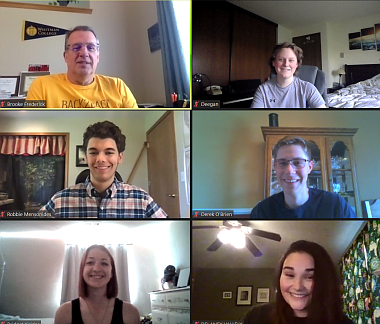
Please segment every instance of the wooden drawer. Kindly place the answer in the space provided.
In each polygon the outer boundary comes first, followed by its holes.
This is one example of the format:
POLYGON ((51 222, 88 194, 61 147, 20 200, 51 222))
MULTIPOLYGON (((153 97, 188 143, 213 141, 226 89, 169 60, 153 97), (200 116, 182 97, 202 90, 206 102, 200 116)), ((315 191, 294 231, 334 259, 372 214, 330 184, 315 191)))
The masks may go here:
POLYGON ((153 310, 152 313, 152 320, 153 324, 169 324, 168 313, 165 311, 153 310))
POLYGON ((167 305, 166 300, 166 294, 150 294, 151 304, 152 307, 159 306, 165 306, 167 305))
POLYGON ((178 292, 174 292, 167 295, 166 298, 167 307, 186 308, 190 308, 190 295, 189 291, 180 291, 178 292))
POLYGON ((169 312, 168 316, 169 318, 169 324, 190 324, 190 311, 181 313, 175 312, 169 312))

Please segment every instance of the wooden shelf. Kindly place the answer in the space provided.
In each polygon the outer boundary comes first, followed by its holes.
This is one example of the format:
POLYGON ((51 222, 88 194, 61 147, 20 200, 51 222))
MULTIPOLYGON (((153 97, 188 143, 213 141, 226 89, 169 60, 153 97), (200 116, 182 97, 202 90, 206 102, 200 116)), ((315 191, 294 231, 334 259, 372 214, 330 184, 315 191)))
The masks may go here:
POLYGON ((47 5, 28 3, 11 2, 7 1, 0 1, 0 7, 18 8, 25 9, 29 9, 44 10, 53 11, 68 12, 75 13, 92 14, 92 9, 80 8, 67 7, 59 6, 47 5))

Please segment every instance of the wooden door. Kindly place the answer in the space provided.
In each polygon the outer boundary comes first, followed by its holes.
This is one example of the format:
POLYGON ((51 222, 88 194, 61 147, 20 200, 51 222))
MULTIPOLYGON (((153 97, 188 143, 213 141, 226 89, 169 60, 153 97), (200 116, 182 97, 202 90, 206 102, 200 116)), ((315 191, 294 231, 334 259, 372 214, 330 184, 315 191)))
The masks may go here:
POLYGON ((304 56, 302 64, 305 65, 317 66, 319 70, 322 70, 322 66, 321 43, 321 37, 320 33, 310 34, 297 37, 293 37, 292 42, 303 50, 303 54, 304 56))
POLYGON ((148 162, 148 173, 149 193, 153 198, 168 215, 171 218, 180 218, 178 178, 177 159, 174 119, 174 113, 171 111, 166 113, 148 130, 147 135, 148 148, 147 152, 148 162))

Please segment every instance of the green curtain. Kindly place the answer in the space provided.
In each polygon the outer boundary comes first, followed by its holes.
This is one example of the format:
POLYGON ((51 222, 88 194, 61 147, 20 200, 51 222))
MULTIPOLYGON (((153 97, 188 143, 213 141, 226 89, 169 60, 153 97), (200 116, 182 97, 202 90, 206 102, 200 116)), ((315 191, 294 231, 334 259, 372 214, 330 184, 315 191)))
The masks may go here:
POLYGON ((343 303, 345 312, 350 319, 355 323, 360 324, 380 324, 380 317, 375 317, 380 315, 380 276, 374 275, 373 272, 380 267, 380 220, 373 220, 368 223, 353 243, 340 262, 340 266, 343 283, 343 303))

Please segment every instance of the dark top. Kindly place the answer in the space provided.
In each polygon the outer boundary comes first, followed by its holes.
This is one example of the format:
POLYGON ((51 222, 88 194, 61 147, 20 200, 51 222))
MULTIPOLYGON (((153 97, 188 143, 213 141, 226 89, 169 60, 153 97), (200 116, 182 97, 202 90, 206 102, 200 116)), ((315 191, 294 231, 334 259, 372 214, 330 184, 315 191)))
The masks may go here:
MULTIPOLYGON (((123 312, 122 314, 123 301, 117 298, 115 300, 114 309, 111 322, 110 324, 123 324, 123 312)), ((84 324, 82 318, 80 308, 80 302, 79 298, 76 299, 71 301, 72 305, 72 324, 84 324)))
POLYGON ((309 188, 309 197, 305 204, 295 209, 289 209, 285 207, 284 194, 283 192, 278 193, 271 196, 258 203, 256 207, 252 211, 250 217, 258 219, 283 219, 306 218, 357 218, 351 206, 338 194, 317 189, 309 188))
MULTIPOLYGON (((270 303, 268 304, 264 304, 253 307, 244 317, 244 324, 272 324, 271 319, 272 314, 275 304, 270 303)), ((305 324, 307 321, 307 317, 302 318, 300 317, 294 317, 291 324, 305 324)), ((346 315, 341 322, 334 324, 354 324, 346 315)))

